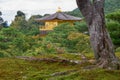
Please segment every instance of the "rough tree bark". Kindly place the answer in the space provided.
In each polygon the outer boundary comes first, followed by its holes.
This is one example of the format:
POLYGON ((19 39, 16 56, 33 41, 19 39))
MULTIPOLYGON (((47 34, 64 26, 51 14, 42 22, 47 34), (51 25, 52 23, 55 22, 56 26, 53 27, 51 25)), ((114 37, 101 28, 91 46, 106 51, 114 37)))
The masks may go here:
POLYGON ((90 40, 92 48, 93 48, 95 57, 97 61, 97 66, 101 68, 112 69, 119 69, 120 64, 118 59, 115 55, 113 44, 110 37, 105 25, 104 10, 104 4, 105 0, 91 0, 93 1, 89 0, 76 0, 78 6, 82 14, 85 18, 86 23, 87 23, 90 36, 90 40))

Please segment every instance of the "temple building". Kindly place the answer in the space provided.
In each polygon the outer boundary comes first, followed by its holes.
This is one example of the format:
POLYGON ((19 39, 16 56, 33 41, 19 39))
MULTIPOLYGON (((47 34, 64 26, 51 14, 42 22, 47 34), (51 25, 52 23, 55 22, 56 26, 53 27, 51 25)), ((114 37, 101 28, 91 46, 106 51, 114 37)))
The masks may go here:
POLYGON ((45 25, 44 26, 40 26, 40 34, 42 35, 46 35, 48 32, 54 30, 52 29, 62 23, 69 22, 72 26, 74 23, 74 22, 83 20, 81 18, 69 15, 61 11, 60 7, 57 12, 53 14, 47 16, 37 19, 36 20, 40 22, 45 22, 45 25))

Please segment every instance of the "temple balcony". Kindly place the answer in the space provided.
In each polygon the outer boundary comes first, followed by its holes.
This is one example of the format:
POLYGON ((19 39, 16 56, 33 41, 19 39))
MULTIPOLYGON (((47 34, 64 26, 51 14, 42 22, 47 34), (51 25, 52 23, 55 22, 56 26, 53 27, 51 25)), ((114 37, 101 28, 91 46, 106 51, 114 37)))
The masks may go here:
POLYGON ((40 26, 39 30, 40 28, 40 31, 49 31, 53 30, 53 28, 49 26, 40 26))

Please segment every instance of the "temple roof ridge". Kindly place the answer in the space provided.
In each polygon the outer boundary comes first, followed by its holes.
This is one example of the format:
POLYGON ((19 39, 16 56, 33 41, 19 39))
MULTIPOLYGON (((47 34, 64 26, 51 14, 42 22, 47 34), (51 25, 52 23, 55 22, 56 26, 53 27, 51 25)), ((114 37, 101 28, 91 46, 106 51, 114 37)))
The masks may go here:
POLYGON ((63 20, 67 20, 80 21, 82 20, 82 18, 73 16, 71 15, 69 15, 64 12, 57 12, 55 13, 41 18, 39 18, 35 20, 41 21, 54 20, 54 19, 63 20))

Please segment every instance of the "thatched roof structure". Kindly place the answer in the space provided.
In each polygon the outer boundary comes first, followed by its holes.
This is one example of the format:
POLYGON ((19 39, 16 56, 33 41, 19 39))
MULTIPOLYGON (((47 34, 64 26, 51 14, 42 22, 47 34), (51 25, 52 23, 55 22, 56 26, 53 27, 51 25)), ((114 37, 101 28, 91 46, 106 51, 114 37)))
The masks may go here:
POLYGON ((35 20, 39 21, 43 21, 56 20, 56 19, 61 20, 66 20, 77 21, 81 21, 82 19, 81 18, 72 16, 67 14, 63 12, 57 12, 51 15, 46 16, 35 20))

